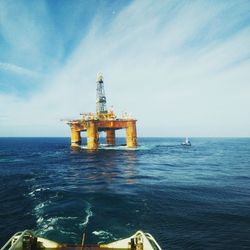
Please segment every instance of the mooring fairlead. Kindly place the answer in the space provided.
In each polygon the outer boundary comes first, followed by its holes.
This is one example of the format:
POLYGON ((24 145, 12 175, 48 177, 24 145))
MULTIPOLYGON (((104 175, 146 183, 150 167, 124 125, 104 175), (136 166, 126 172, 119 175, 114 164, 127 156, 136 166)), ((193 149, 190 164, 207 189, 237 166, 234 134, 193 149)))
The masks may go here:
POLYGON ((98 73, 96 83, 97 81, 96 100, 96 113, 86 113, 80 114, 82 118, 74 120, 66 120, 66 123, 70 126, 71 130, 71 147, 79 147, 81 144, 81 132, 86 130, 87 134, 87 148, 93 150, 98 149, 99 143, 99 132, 106 131, 106 141, 109 146, 113 146, 116 145, 115 131, 119 129, 126 129, 126 144, 128 148, 133 148, 137 147, 136 120, 132 118, 127 115, 123 115, 122 118, 117 118, 113 110, 107 110, 106 103, 106 98, 104 88, 103 75, 100 73, 98 73))

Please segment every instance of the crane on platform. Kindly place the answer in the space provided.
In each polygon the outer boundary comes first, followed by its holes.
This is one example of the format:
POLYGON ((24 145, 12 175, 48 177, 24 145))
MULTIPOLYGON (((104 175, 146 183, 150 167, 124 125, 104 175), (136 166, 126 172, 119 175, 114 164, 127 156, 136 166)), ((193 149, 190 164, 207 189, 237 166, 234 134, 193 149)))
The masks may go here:
POLYGON ((99 72, 97 75, 96 82, 97 82, 96 97, 96 115, 97 119, 115 119, 116 117, 112 109, 108 111, 106 105, 106 98, 104 88, 103 76, 102 73, 99 72))
POLYGON ((101 72, 100 71, 97 75, 97 81, 96 79, 97 84, 96 95, 96 113, 99 114, 106 114, 107 112, 106 102, 106 98, 104 88, 103 76, 101 72))

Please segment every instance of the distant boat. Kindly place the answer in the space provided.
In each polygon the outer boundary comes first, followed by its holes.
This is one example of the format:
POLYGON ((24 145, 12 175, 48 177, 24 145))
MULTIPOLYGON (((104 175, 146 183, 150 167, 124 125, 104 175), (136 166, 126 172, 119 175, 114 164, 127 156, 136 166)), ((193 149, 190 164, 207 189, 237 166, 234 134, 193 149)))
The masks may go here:
POLYGON ((187 137, 186 137, 185 141, 181 143, 181 145, 186 146, 191 146, 191 143, 187 137))

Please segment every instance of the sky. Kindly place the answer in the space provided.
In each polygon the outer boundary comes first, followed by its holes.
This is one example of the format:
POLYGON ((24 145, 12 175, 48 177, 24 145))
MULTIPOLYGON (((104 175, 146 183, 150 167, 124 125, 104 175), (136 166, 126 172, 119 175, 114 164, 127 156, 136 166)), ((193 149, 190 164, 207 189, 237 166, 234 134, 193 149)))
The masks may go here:
POLYGON ((95 112, 96 75, 99 71, 103 73, 108 108, 112 106, 119 117, 125 111, 137 119, 137 136, 188 137, 250 137, 250 1, 201 1, 145 0, 141 1, 79 0, 39 0, 35 1, 23 0, 0 0, 0 136, 70 136, 70 128, 60 120, 78 118, 81 112, 95 112))

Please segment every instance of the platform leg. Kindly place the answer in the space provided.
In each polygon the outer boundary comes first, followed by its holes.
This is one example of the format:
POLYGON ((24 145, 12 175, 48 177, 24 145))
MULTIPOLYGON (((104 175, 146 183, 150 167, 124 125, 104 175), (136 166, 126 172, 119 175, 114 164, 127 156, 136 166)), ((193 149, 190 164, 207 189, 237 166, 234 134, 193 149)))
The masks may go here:
POLYGON ((113 146, 116 144, 115 131, 116 130, 110 129, 106 131, 106 141, 108 145, 113 146))
POLYGON ((133 148, 137 147, 137 139, 136 126, 136 122, 134 121, 129 121, 128 123, 127 121, 126 135, 126 139, 127 147, 129 148, 133 148))
POLYGON ((87 148, 93 150, 94 150, 98 148, 98 142, 99 136, 98 132, 97 127, 94 121, 90 121, 89 124, 89 125, 87 129, 87 148))
POLYGON ((81 138, 80 131, 76 130, 73 128, 71 128, 71 147, 79 147, 81 144, 81 138))

